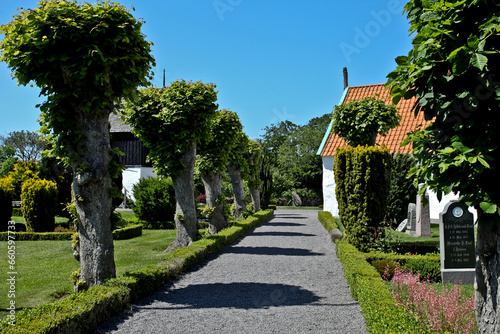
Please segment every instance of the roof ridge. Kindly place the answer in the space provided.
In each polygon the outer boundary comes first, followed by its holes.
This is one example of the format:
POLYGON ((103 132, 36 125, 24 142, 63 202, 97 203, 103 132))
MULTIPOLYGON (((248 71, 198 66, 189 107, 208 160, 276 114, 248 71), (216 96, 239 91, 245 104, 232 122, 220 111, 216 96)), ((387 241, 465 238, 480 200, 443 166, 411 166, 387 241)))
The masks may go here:
POLYGON ((385 84, 383 83, 378 83, 380 84, 375 84, 361 85, 353 86, 349 86, 349 88, 359 88, 368 87, 381 86, 385 86, 385 84))

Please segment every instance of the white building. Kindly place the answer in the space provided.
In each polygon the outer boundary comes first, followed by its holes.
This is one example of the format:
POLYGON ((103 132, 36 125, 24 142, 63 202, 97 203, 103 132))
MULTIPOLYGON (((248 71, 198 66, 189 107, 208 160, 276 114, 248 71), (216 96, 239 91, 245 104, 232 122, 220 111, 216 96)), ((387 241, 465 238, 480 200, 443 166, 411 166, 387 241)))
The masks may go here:
MULTIPOLYGON (((402 118, 399 126, 393 129, 384 137, 378 135, 376 142, 378 146, 384 144, 393 153, 412 153, 412 144, 401 147, 401 143, 409 132, 426 126, 431 123, 425 120, 421 111, 416 118, 413 109, 417 101, 415 97, 409 100, 402 100, 396 105, 402 118)), ((348 145, 342 138, 331 132, 332 124, 330 124, 317 153, 322 157, 323 167, 323 185, 324 211, 330 211, 333 215, 338 217, 338 203, 335 194, 335 182, 333 169, 334 157, 336 149, 340 147, 345 147, 348 145)), ((346 87, 339 103, 339 105, 355 100, 358 100, 369 97, 373 97, 384 100, 388 104, 393 103, 389 97, 389 91, 385 89, 384 84, 379 84, 360 86, 348 86, 346 83, 346 87)), ((439 221, 439 213, 443 211, 445 205, 452 199, 458 199, 458 196, 453 194, 444 195, 440 203, 435 193, 429 192, 429 199, 431 220, 439 221)), ((468 209, 476 216, 476 211, 472 208, 468 209)))
POLYGON ((118 147, 125 155, 120 157, 120 163, 126 166, 126 170, 123 173, 123 187, 122 192, 130 199, 135 200, 132 189, 135 184, 139 182, 140 179, 156 175, 151 164, 146 162, 146 158, 149 151, 147 147, 131 133, 132 127, 124 122, 118 115, 112 113, 109 119, 110 123, 111 143, 113 148, 118 147))

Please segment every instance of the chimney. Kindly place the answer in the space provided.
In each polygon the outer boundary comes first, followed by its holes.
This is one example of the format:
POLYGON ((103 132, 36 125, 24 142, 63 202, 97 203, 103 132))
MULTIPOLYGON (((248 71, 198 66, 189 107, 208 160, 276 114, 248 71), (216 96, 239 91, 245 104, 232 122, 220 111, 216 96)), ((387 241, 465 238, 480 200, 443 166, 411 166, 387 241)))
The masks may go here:
POLYGON ((348 72, 346 67, 344 67, 343 69, 343 73, 344 87, 344 91, 348 86, 348 72))

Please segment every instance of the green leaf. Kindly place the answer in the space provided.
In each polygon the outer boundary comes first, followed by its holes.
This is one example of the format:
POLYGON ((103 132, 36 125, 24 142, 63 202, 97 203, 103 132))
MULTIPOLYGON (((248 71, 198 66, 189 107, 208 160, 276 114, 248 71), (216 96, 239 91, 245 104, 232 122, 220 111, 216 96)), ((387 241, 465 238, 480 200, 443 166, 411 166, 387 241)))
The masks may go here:
POLYGON ((476 53, 475 54, 471 59, 471 65, 482 70, 483 70, 487 63, 488 59, 487 57, 482 54, 476 53))
POLYGON ((496 213, 498 209, 497 205, 493 203, 483 202, 481 202, 480 205, 481 208, 485 213, 492 214, 496 213))

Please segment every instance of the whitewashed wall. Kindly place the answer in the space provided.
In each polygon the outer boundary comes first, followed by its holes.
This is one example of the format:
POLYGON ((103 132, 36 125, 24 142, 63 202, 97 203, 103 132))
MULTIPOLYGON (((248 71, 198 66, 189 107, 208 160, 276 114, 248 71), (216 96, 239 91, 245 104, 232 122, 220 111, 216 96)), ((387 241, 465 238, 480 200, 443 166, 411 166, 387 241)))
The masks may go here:
POLYGON ((138 183, 140 179, 145 178, 150 176, 154 177, 157 176, 152 167, 128 167, 123 173, 123 179, 122 183, 127 192, 127 197, 135 201, 132 190, 134 185, 138 183))
POLYGON ((334 156, 322 156, 323 168, 323 190, 324 210, 331 212, 334 217, 338 217, 339 214, 338 209, 338 203, 335 196, 335 185, 336 187, 333 170, 334 156))
MULTIPOLYGON (((335 186, 336 186, 334 177, 333 168, 334 156, 322 156, 323 166, 323 188, 324 210, 331 212, 334 217, 338 217, 339 214, 338 209, 338 203, 335 194, 335 186)), ((458 200, 458 195, 450 194, 444 195, 440 203, 435 192, 429 191, 430 215, 431 220, 437 224, 439 221, 439 213, 442 212, 447 203, 452 200, 458 200)), ((474 208, 470 207, 469 210, 474 216, 475 221, 477 218, 477 213, 474 208)), ((414 202, 416 202, 416 198, 414 202)))

